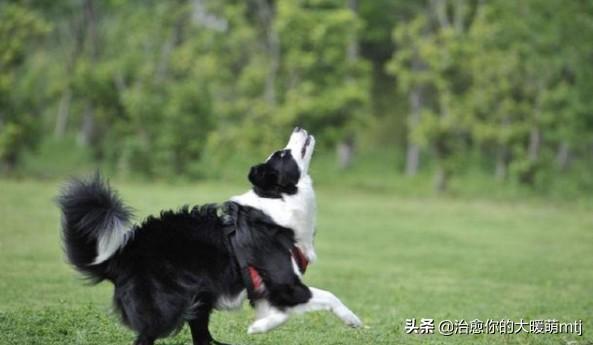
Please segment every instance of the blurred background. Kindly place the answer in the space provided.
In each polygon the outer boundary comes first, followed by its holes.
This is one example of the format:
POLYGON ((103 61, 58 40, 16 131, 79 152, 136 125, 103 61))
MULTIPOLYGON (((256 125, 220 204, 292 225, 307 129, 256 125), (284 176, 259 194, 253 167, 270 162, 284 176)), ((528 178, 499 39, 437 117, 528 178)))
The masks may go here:
MULTIPOLYGON (((51 201, 68 175, 82 176, 99 168, 137 211, 138 220, 167 208, 225 200, 248 189, 248 168, 266 158, 271 151, 283 147, 294 126, 304 127, 316 136, 317 146, 311 169, 319 202, 316 248, 321 259, 305 276, 306 283, 333 291, 363 319, 368 328, 348 332, 327 312, 294 318, 279 330, 253 338, 244 333, 254 314, 246 307, 239 313, 214 313, 212 327, 216 339, 237 344, 518 344, 592 344, 593 230, 593 1, 587 0, 104 0, 0 0, 0 305, 0 345, 129 344, 134 337, 107 312, 112 290, 108 283, 90 290, 64 261, 59 238, 59 212, 51 201), (584 320, 585 334, 529 334, 446 337, 406 335, 404 325, 408 318, 484 320, 584 320)), ((186 328, 179 336, 162 341, 163 345, 188 344, 190 336, 186 328)))
POLYGON ((5 177, 54 179, 99 168, 117 178, 174 181, 213 179, 244 181, 248 167, 284 143, 293 126, 300 125, 315 134, 319 144, 313 172, 323 184, 340 183, 372 188, 390 188, 405 193, 466 193, 488 196, 507 194, 583 197, 593 190, 593 43, 593 3, 589 1, 381 0, 251 0, 247 1, 193 0, 159 1, 90 0, 0 1, 0 174, 5 177))

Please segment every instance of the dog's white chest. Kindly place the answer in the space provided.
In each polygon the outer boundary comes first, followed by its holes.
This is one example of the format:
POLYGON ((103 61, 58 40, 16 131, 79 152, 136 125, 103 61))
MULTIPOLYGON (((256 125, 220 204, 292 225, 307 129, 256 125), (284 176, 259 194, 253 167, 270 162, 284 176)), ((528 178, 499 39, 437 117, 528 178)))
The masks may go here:
POLYGON ((241 205, 253 207, 260 210, 269 216, 276 224, 293 230, 294 232, 296 243, 307 257, 310 262, 315 262, 316 256, 313 244, 315 225, 315 216, 316 210, 315 195, 312 187, 312 183, 309 176, 305 176, 299 181, 297 194, 291 195, 285 195, 282 199, 266 198, 261 197, 251 190, 241 195, 232 197, 230 200, 236 202, 241 205))

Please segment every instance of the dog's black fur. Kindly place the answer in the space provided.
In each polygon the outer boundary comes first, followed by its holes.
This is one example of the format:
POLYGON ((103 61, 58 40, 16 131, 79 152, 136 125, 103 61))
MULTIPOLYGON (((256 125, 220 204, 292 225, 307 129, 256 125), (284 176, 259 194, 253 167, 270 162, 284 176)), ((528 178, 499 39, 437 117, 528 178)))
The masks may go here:
MULTIPOLYGON (((233 250, 242 250, 261 276, 265 285, 264 297, 275 307, 284 308, 307 302, 312 295, 292 269, 290 251, 295 242, 293 232, 274 223, 272 219, 257 209, 236 204, 236 247, 231 247, 223 229, 227 224, 221 215, 219 206, 211 204, 190 208, 184 207, 177 211, 163 211, 159 217, 148 217, 142 224, 131 227, 121 248, 104 262, 92 264, 97 255, 97 240, 110 231, 118 231, 115 224, 130 224, 132 213, 103 179, 98 175, 90 180, 74 180, 65 187, 58 199, 63 216, 63 240, 67 257, 71 264, 94 283, 108 280, 114 285, 114 307, 124 324, 137 333, 136 345, 151 345, 157 339, 178 331, 186 322, 190 325, 194 345, 221 344, 213 340, 208 329, 209 316, 220 296, 235 296, 246 288, 233 250)), ((275 197, 281 192, 297 191, 295 185, 299 179, 298 167, 277 163, 284 158, 278 153, 278 157, 252 169, 248 177, 263 196, 275 197)))
POLYGON ((266 163, 259 164, 251 168, 248 178, 254 187, 253 190, 258 196, 266 198, 281 198, 283 194, 293 195, 297 193, 297 189, 296 185, 300 178, 300 171, 297 164, 293 158, 290 150, 281 150, 275 152, 266 163))

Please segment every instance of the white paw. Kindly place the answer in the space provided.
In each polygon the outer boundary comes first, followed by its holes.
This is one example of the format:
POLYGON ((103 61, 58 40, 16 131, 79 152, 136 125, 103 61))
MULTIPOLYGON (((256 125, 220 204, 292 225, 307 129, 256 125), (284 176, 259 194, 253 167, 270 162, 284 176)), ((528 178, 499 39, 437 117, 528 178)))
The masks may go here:
POLYGON ((348 326, 355 328, 359 328, 363 325, 361 320, 352 312, 348 309, 346 308, 342 310, 340 310, 338 314, 341 320, 348 326))
POLYGON ((248 327, 247 333, 250 335, 254 334, 267 332, 268 330, 266 326, 266 322, 263 320, 258 320, 254 322, 248 327))

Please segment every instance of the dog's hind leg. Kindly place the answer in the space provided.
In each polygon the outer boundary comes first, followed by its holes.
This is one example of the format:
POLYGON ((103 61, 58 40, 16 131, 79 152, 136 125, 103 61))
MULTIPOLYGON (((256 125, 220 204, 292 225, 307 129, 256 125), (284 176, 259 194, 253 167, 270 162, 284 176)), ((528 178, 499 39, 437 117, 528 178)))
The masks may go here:
POLYGON ((213 340, 208 328, 209 320, 210 310, 200 308, 200 309, 195 311, 193 318, 187 321, 189 325, 191 332, 192 337, 193 345, 210 345, 212 340, 213 340))
POLYGON ((138 336, 134 343, 134 345, 154 345, 154 343, 155 339, 143 335, 139 335, 141 336, 138 336))
POLYGON ((229 345, 224 343, 219 342, 213 339, 210 333, 208 328, 211 309, 203 307, 195 311, 193 315, 192 319, 187 321, 191 330, 193 345, 229 345))

